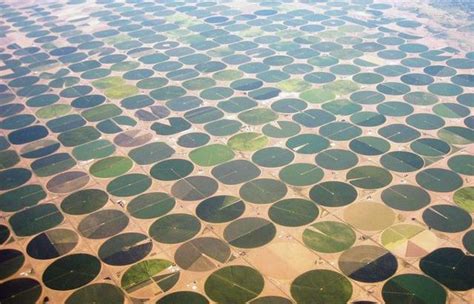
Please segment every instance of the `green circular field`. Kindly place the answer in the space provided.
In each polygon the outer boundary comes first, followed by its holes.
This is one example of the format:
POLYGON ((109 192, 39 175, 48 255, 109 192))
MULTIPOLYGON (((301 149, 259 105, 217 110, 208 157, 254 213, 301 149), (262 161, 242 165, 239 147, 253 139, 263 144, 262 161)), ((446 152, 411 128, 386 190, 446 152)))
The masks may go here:
POLYGON ((453 198, 454 203, 465 210, 470 213, 474 213, 474 187, 470 186, 472 187, 464 187, 459 189, 454 193, 453 198))
POLYGON ((171 181, 181 179, 189 175, 194 169, 194 165, 190 161, 183 159, 171 159, 165 160, 157 163, 151 167, 150 171, 150 175, 154 178, 158 180, 165 181, 171 181))
POLYGON ((302 226, 310 223, 314 221, 318 215, 319 211, 316 205, 312 201, 301 199, 287 199, 276 202, 269 209, 268 213, 271 220, 276 223, 283 226, 294 227, 302 226))
POLYGON ((15 278, 17 279, 8 280, 0 283, 0 301, 3 303, 13 304, 16 303, 37 303, 42 293, 42 287, 40 283, 34 279, 28 278, 15 278))
POLYGON ((264 278, 258 271, 248 266, 243 266, 237 265, 224 267, 212 273, 207 279, 204 286, 206 294, 208 295, 211 300, 220 303, 244 303, 258 296, 262 291, 264 287, 264 278))
POLYGON ((250 132, 248 133, 241 133, 233 136, 228 140, 227 145, 232 149, 238 151, 243 151, 245 152, 258 150, 264 147, 268 144, 268 138, 264 135, 257 133, 250 132))
POLYGON ((196 215, 201 219, 207 222, 216 223, 222 223, 231 221, 241 216, 245 210, 245 204, 240 198, 232 196, 226 195, 220 195, 211 197, 204 200, 197 206, 196 211, 196 215))
POLYGON ((18 212, 9 218, 9 224, 16 235, 20 237, 25 236, 31 236, 59 225, 64 219, 64 217, 54 204, 41 204, 18 212))
POLYGON ((158 162, 168 158, 172 156, 176 151, 164 142, 154 142, 132 149, 127 155, 135 162, 140 165, 146 165, 158 162))
POLYGON ((311 303, 315 300, 315 303, 346 303, 351 298, 353 290, 351 283, 346 277, 336 272, 328 270, 313 270, 306 272, 296 278, 291 284, 291 296, 299 303, 311 303))
POLYGON ((152 182, 151 178, 149 176, 142 174, 133 173, 131 174, 123 175, 116 178, 111 181, 107 186, 107 192, 114 196, 123 197, 127 197, 136 195, 144 192, 151 186, 152 182))
POLYGON ((38 204, 42 200, 46 198, 47 194, 40 185, 30 184, 5 192, 0 195, 0 211, 7 212, 13 212, 18 211, 24 208, 32 206, 38 204))
POLYGON ((168 304, 179 303, 200 304, 209 304, 209 302, 206 297, 198 293, 189 291, 179 291, 177 292, 169 293, 160 299, 155 303, 160 304, 168 304))
POLYGON ((219 239, 211 237, 199 237, 191 240, 181 245, 175 252, 174 258, 178 266, 185 270, 189 270, 195 272, 206 272, 215 269, 221 264, 225 264, 228 260, 232 258, 231 250, 228 244, 219 239))
POLYGON ((166 244, 174 244, 183 242, 188 240, 195 236, 199 232, 201 228, 201 224, 199 220, 195 217, 191 215, 185 214, 171 214, 160 218, 151 225, 149 229, 149 234, 155 241, 166 244))
POLYGON ((103 207, 107 202, 109 198, 106 192, 98 189, 87 189, 83 190, 80 190, 71 194, 64 198, 61 204, 61 208, 65 213, 75 215, 89 214, 103 207))
POLYGON ((276 236, 276 228, 274 224, 268 220, 256 217, 249 217, 247 218, 240 218, 229 224, 224 231, 224 238, 229 244, 238 248, 254 248, 262 246, 270 242, 276 236))
POLYGON ((141 261, 127 269, 121 278, 120 285, 126 292, 134 296, 147 295, 152 295, 152 292, 146 292, 147 286, 153 285, 157 287, 160 291, 165 292, 172 288, 175 285, 179 278, 180 274, 179 272, 172 272, 169 268, 173 266, 173 263, 167 260, 161 259, 150 259, 141 261), (155 278, 160 278, 160 280, 155 280, 155 278))
POLYGON ((62 256, 68 253, 76 247, 79 241, 79 235, 75 232, 71 230, 67 229, 58 228, 49 230, 35 236, 28 244, 26 248, 28 255, 35 259, 44 260, 55 258, 62 256))
POLYGON ((420 172, 416 175, 416 181, 419 185, 427 190, 438 192, 450 192, 455 190, 459 188, 463 185, 463 181, 461 177, 456 173, 452 171, 446 169, 436 168, 430 168, 424 170, 420 172))
POLYGON ((0 280, 4 280, 17 272, 23 265, 25 261, 25 257, 20 251, 13 249, 2 249, 0 252, 0 280))
POLYGON ((312 185, 320 181, 324 177, 324 172, 320 168, 315 165, 307 163, 294 163, 296 164, 291 164, 281 169, 279 173, 279 178, 284 182, 289 185, 302 187, 312 185))
POLYGON ((89 168, 89 172, 94 176, 100 178, 110 178, 122 175, 129 171, 133 165, 133 161, 127 157, 115 156, 102 159, 96 162, 89 168))
POLYGON ((189 158, 197 165, 206 167, 209 166, 214 166, 228 161, 233 159, 235 155, 233 151, 228 146, 219 144, 213 144, 207 146, 201 147, 194 150, 189 153, 189 158))
POLYGON ((133 218, 142 219, 149 219, 156 218, 162 216, 166 214, 174 208, 176 202, 174 198, 163 192, 150 192, 134 197, 127 205, 127 210, 133 218))
POLYGON ((307 227, 303 233, 303 241, 305 245, 315 251, 325 253, 334 253, 343 251, 348 249, 356 242, 356 234, 347 224, 331 221, 324 221, 322 222, 317 222, 307 227))
POLYGON ((117 234, 123 230, 127 227, 129 223, 129 219, 126 214, 119 210, 111 209, 105 209, 90 214, 81 220, 78 226, 78 229, 81 235, 89 239, 102 239, 110 237, 117 234))
POLYGON ((255 204, 268 204, 276 201, 284 197, 287 192, 287 188, 285 184, 277 180, 271 179, 261 178, 263 179, 255 179, 246 183, 242 185, 239 192, 241 198, 245 201, 255 204))
POLYGON ((84 287, 73 292, 67 299, 65 303, 68 304, 97 303, 95 304, 120 303, 124 303, 125 299, 124 295, 121 289, 117 286, 106 283, 96 283, 84 287))
POLYGON ((390 279, 385 283, 382 289, 382 296, 386 304, 398 304, 405 303, 408 301, 412 301, 415 297, 419 303, 428 304, 442 304, 446 302, 447 294, 444 288, 435 281, 428 277, 417 274, 401 274, 390 279))
POLYGON ((178 181, 174 183, 171 189, 172 195, 177 198, 186 201, 191 201, 203 199, 212 195, 218 190, 218 183, 212 178, 204 176, 189 176, 178 181))
POLYGON ((282 148, 276 147, 268 147, 255 152, 252 156, 252 161, 259 166, 264 167, 271 168, 280 167, 288 164, 292 162, 295 156, 290 150, 282 148))
POLYGON ((454 233, 463 231, 469 228, 472 224, 472 219, 470 214, 463 209, 456 206, 448 205, 434 205, 424 210, 422 217, 424 222, 430 227, 436 230, 449 233, 454 233))
POLYGON ((430 204, 431 200, 429 193, 422 188, 416 186, 404 184, 400 184, 398 185, 394 185, 387 188, 382 192, 381 197, 382 201, 387 205, 392 208, 399 210, 406 211, 413 211, 418 210, 430 204))
POLYGON ((153 245, 151 240, 148 236, 141 233, 131 232, 127 232, 115 236, 105 241, 100 247, 98 251, 98 257, 106 264, 114 266, 122 266, 135 263, 141 260, 149 254, 152 249, 153 245))
POLYGON ((71 290, 85 285, 94 279, 99 273, 101 269, 101 265, 100 260, 93 256, 86 254, 74 254, 72 255, 64 256, 53 262, 43 273, 42 280, 47 287, 56 290, 71 290))
POLYGON ((358 158, 355 154, 350 151, 339 149, 328 149, 330 150, 325 150, 317 154, 315 160, 316 164, 322 168, 330 170, 345 170, 356 166, 358 162, 358 158))
POLYGON ((388 170, 379 167, 367 165, 369 166, 363 166, 357 167, 352 169, 347 173, 346 178, 351 184, 357 187, 365 189, 375 189, 382 188, 390 184, 393 178, 391 174, 388 170))
POLYGON ((250 161, 238 159, 219 165, 215 167, 211 170, 211 174, 220 182, 227 185, 234 185, 246 182, 257 177, 261 174, 261 170, 255 165, 250 161))
POLYGON ((328 182, 323 182, 312 187, 309 193, 310 198, 317 204, 327 207, 339 207, 344 206, 350 204, 356 200, 358 195, 357 190, 351 185, 343 182, 333 181, 326 181, 328 182))

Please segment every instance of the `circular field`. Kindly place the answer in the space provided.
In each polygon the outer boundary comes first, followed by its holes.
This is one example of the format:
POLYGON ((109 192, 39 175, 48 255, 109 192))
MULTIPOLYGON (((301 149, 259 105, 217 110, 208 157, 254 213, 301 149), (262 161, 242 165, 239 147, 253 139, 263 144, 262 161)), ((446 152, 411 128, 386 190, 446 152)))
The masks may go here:
POLYGON ((450 192, 455 190, 461 187, 463 183, 462 178, 456 173, 452 171, 446 169, 436 168, 431 168, 423 170, 416 175, 416 182, 422 187, 428 190, 438 192, 450 192))
POLYGON ((423 159, 415 153, 400 151, 394 151, 386 154, 381 157, 380 162, 384 168, 389 169, 387 170, 398 172, 402 172, 402 173, 415 171, 420 169, 423 167, 424 163, 423 159))
POLYGON ((317 303, 346 303, 351 298, 353 290, 352 286, 349 280, 342 275, 336 272, 328 270, 312 270, 307 272, 306 272, 296 278, 291 284, 291 289, 290 289, 292 297, 299 303, 310 303, 314 301, 317 303))
POLYGON ((382 201, 391 208, 404 211, 413 211, 418 210, 426 206, 431 202, 431 198, 428 192, 421 188, 416 186, 404 184, 400 184, 398 185, 394 185, 387 188, 382 192, 381 197, 382 201))
POLYGON ((61 194, 73 192, 87 185, 90 180, 89 176, 86 172, 76 171, 70 171, 62 173, 57 175, 52 178, 47 182, 46 187, 50 192, 61 194))
POLYGON ((353 140, 350 142, 349 146, 352 151, 358 154, 370 156, 379 155, 386 153, 390 148, 389 142, 381 138, 377 137, 368 136, 364 136, 353 140))
POLYGON ((110 237, 119 233, 127 227, 129 223, 129 219, 126 214, 121 211, 113 209, 108 209, 95 212, 89 215, 82 219, 78 226, 78 230, 83 237, 90 239, 102 239, 110 237))
POLYGON ((457 205, 465 210, 470 213, 474 212, 474 187, 465 187, 456 191, 453 196, 453 200, 457 205))
POLYGON ((208 304, 209 302, 206 297, 198 293, 189 291, 179 291, 177 292, 169 293, 160 299, 155 303, 160 304, 167 304, 180 303, 201 304, 208 304))
POLYGON ((68 253, 75 248, 79 241, 79 237, 77 233, 71 230, 67 229, 57 228, 59 229, 52 229, 37 235, 29 242, 26 249, 29 256, 33 258, 43 260, 56 258, 64 255, 68 253))
POLYGON ((185 177, 189 175, 194 169, 194 165, 190 161, 182 159, 171 159, 156 163, 150 170, 150 175, 154 178, 158 180, 167 181, 177 180, 185 177))
POLYGON ((153 296, 153 293, 158 291, 165 292, 172 288, 175 285, 179 278, 180 274, 179 272, 175 272, 171 269, 173 265, 171 261, 160 259, 152 259, 148 260, 143 260, 127 269, 122 276, 120 283, 121 287, 129 294, 133 295, 135 297, 144 298, 153 296))
POLYGON ((94 176, 100 178, 111 178, 122 175, 129 171, 133 165, 133 161, 129 158, 118 156, 107 157, 96 162, 89 168, 89 172, 94 176))
POLYGON ((212 273, 207 279, 204 286, 206 294, 208 295, 211 300, 221 303, 244 303, 258 296, 262 291, 264 287, 264 280, 262 275, 256 270, 247 266, 227 266, 212 273))
POLYGON ((13 249, 2 249, 0 252, 0 280, 4 280, 17 272, 23 265, 25 261, 25 257, 20 251, 13 249))
POLYGON ((244 212, 246 208, 244 202, 240 198, 232 196, 226 195, 220 195, 211 197, 204 200, 197 206, 196 211, 196 215, 202 220, 212 223, 222 223, 231 221, 241 216, 244 212))
POLYGON ((468 175, 470 176, 474 175, 474 157, 471 155, 458 155, 451 157, 448 161, 448 165, 450 169, 457 173, 464 175, 468 175))
POLYGON ((31 236, 41 232, 45 231, 58 225, 63 221, 64 217, 54 204, 41 204, 34 207, 26 209, 22 211, 16 213, 9 218, 9 223, 14 233, 18 236, 31 236))
POLYGON ((358 194, 355 188, 349 184, 343 182, 333 181, 326 181, 328 182, 323 182, 312 187, 309 193, 310 198, 317 204, 327 207, 340 207, 348 205, 355 201, 357 198, 358 194))
POLYGON ((174 244, 183 242, 188 240, 195 236, 199 232, 201 228, 201 224, 199 220, 195 217, 191 215, 185 214, 171 214, 160 218, 151 225, 149 229, 149 234, 155 241, 166 244, 174 244))
POLYGON ((264 148, 256 152, 252 156, 252 161, 256 164, 261 167, 273 168, 280 167, 284 166, 292 162, 294 158, 294 154, 290 150, 282 148, 276 147, 267 147, 269 148, 264 148))
POLYGON ((175 253, 174 258, 178 266, 183 269, 195 272, 203 272, 212 270, 225 263, 231 258, 231 251, 229 246, 223 241, 219 239, 211 237, 201 237, 189 241, 181 245, 175 253))
POLYGON ((191 176, 182 179, 173 184, 171 191, 172 195, 177 198, 186 201, 190 201, 199 200, 203 199, 212 195, 217 191, 218 187, 218 183, 212 178, 204 176, 191 176))
POLYGON ((436 230, 449 233, 453 233, 463 231, 469 228, 472 224, 472 219, 469 213, 462 209, 456 206, 448 205, 434 205, 424 210, 422 217, 424 222, 430 227, 436 230))
POLYGON ((415 299, 420 303, 442 304, 446 302, 447 294, 443 287, 433 280, 425 276, 417 274, 403 274, 394 277, 389 280, 383 285, 382 292, 382 296, 386 304, 393 304, 406 303, 415 299))
POLYGON ((151 178, 143 174, 133 173, 131 174, 123 175, 116 178, 111 181, 107 186, 107 192, 114 196, 123 197, 127 197, 136 195, 144 192, 151 186, 152 182, 151 178))
POLYGON ((440 241, 439 240, 434 233, 420 226, 412 224, 397 224, 388 228, 382 233, 381 238, 382 245, 388 250, 398 256, 403 257, 417 257, 424 256, 435 249, 438 245, 440 241))
POLYGON ((169 146, 165 143, 159 142, 155 142, 153 143, 147 144, 137 148, 131 150, 128 154, 133 161, 140 165, 148 165, 165 159, 173 155, 174 149, 169 146))
POLYGON ((34 279, 28 278, 18 278, 7 281, 0 283, 0 301, 3 303, 13 304, 14 303, 36 303, 40 297, 42 292, 42 288, 40 283, 34 279))
POLYGON ((287 192, 287 188, 285 184, 277 180, 271 179, 267 179, 263 178, 253 180, 246 183, 240 188, 240 195, 243 200, 255 204, 268 204, 276 201, 284 197, 287 192))
POLYGON ((225 145, 216 144, 212 144, 207 146, 201 147, 190 152, 189 156, 192 161, 197 165, 206 167, 209 166, 213 166, 229 161, 233 159, 235 155, 233 151, 229 147, 225 145))
POLYGON ((391 277, 396 272, 398 264, 395 256, 385 249, 376 246, 366 245, 353 247, 341 254, 338 261, 339 269, 347 276, 357 281, 368 283, 373 283, 383 281, 391 277))
POLYGON ((246 160, 241 160, 239 159, 224 163, 215 167, 211 170, 211 174, 220 182, 227 185, 234 185, 249 181, 259 176, 261 172, 261 170, 251 162, 246 160))
POLYGON ((273 204, 270 208, 268 212, 270 219, 277 224, 284 226, 293 227, 303 226, 312 222, 315 220, 319 213, 317 206, 311 201, 302 199, 286 199, 277 202, 273 204))
POLYGON ((130 232, 126 233, 120 234, 109 239, 102 244, 99 249, 98 255, 104 263, 114 266, 120 266, 132 264, 143 259, 143 258, 149 254, 153 246, 152 242, 145 234, 130 232))
POLYGON ((112 143, 107 140, 103 139, 98 140, 94 141, 76 147, 72 150, 72 154, 77 160, 81 161, 85 161, 93 159, 98 159, 106 157, 112 154, 116 149, 116 148, 112 143))
POLYGON ((343 150, 339 149, 332 149, 326 150, 318 153, 315 159, 316 164, 322 168, 329 170, 345 170, 353 167, 357 165, 358 159, 356 155, 350 151, 343 150))
POLYGON ((267 277, 274 279, 289 281, 293 279, 300 274, 313 266, 314 260, 314 254, 296 242, 292 242, 278 241, 278 240, 261 248, 257 251, 250 251, 246 252, 248 261, 262 273, 267 277), (293 259, 294 255, 300 257, 297 261, 293 259), (281 267, 274 267, 276 262, 281 267), (268 261, 276 261, 273 263, 268 263, 268 261))
POLYGON ((0 190, 4 191, 7 190, 15 188, 24 184, 31 178, 32 174, 30 170, 19 168, 12 168, 0 172, 0 178, 2 182, 0 186, 0 190))
POLYGON ((254 248, 262 246, 270 242, 276 236, 276 227, 272 222, 258 217, 250 217, 248 218, 244 218, 238 219, 228 225, 224 231, 224 239, 231 245, 240 248, 254 248))
POLYGON ((467 291, 472 289, 472 277, 470 271, 474 264, 474 257, 465 254, 461 249, 449 247, 450 248, 439 248, 431 252, 420 260, 420 268, 423 272, 444 285, 450 289, 448 290, 461 291, 467 291))
POLYGON ((314 184, 318 182, 323 178, 324 174, 323 170, 312 164, 306 163, 294 163, 296 164, 291 164, 281 169, 279 173, 279 178, 284 182, 289 185, 294 186, 308 186, 314 184))
POLYGON ((247 133, 241 133, 233 136, 228 140, 227 145, 232 149, 238 151, 242 151, 246 152, 259 150, 264 147, 268 144, 268 139, 266 136, 259 133, 254 133, 251 132, 247 133))
POLYGON ((75 215, 89 214, 103 207, 107 202, 109 198, 106 192, 98 189, 85 189, 73 193, 64 198, 61 204, 62 211, 68 214, 75 215))
POLYGON ((390 184, 393 178, 391 174, 388 170, 379 167, 373 166, 360 166, 352 169, 347 173, 346 178, 352 185, 364 189, 377 189, 382 188, 390 184))
POLYGON ((71 290, 85 285, 94 279, 99 273, 101 269, 101 265, 100 260, 93 256, 86 254, 74 254, 72 255, 65 256, 56 260, 50 265, 46 269, 43 274, 42 279, 45 285, 49 288, 56 290, 71 290))
POLYGON ((379 231, 384 229, 392 225, 395 221, 395 212, 390 208, 380 203, 368 201, 363 201, 352 204, 344 209, 344 220, 349 224, 355 227, 355 228, 367 231, 379 231))
POLYGON ((46 197, 46 193, 40 185, 30 184, 11 190, 0 195, 0 210, 4 212, 13 212, 18 211, 24 208, 33 206, 37 204, 46 197))
POLYGON ((471 230, 464 234, 462 241, 464 246, 467 250, 468 252, 472 254, 474 251, 474 230, 471 230))
POLYGON ((305 245, 315 251, 325 253, 334 253, 343 251, 348 249, 356 242, 356 234, 347 224, 331 221, 324 221, 322 222, 317 222, 307 227, 303 233, 303 241, 305 245))
POLYGON ((156 218, 162 216, 166 214, 174 208, 175 204, 175 199, 165 193, 161 192, 150 192, 138 196, 131 200, 127 205, 127 210, 133 218, 142 219, 149 219, 156 218))
POLYGON ((3 225, 0 225, 0 244, 4 244, 9 238, 10 236, 10 232, 7 226, 3 225))
POLYGON ((123 293, 121 289, 116 286, 106 283, 96 283, 84 287, 77 290, 72 293, 67 299, 65 303, 70 304, 93 303, 99 304, 116 303, 124 303, 125 298, 123 293))

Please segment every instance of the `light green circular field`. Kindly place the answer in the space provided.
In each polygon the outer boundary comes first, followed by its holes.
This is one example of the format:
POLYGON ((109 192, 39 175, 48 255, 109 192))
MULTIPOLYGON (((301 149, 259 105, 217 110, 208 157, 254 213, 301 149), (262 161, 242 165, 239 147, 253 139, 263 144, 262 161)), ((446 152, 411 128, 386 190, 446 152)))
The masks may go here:
POLYGON ((138 93, 139 92, 138 88, 132 85, 122 84, 124 85, 110 87, 106 89, 105 89, 104 93, 106 97, 113 99, 123 99, 127 97, 129 97, 138 93))
POLYGON ((232 160, 234 158, 235 154, 232 149, 225 145, 219 144, 210 145, 198 148, 190 152, 189 156, 192 161, 196 164, 205 167, 218 165, 218 164, 232 160))
POLYGON ((246 133, 241 133, 233 136, 228 140, 227 145, 232 149, 238 151, 242 151, 246 152, 258 150, 266 146, 268 142, 268 138, 264 135, 259 133, 251 132, 246 133))
POLYGON ((110 178, 118 176, 123 174, 127 172, 131 169, 133 165, 133 161, 126 157, 117 156, 113 156, 108 158, 103 159, 96 162, 90 167, 89 171, 93 176, 101 178, 110 178))

